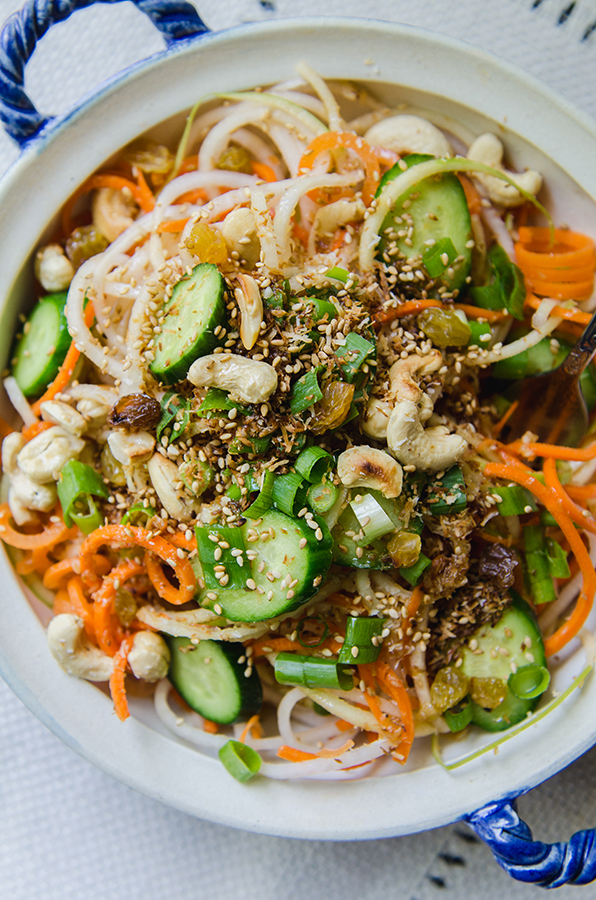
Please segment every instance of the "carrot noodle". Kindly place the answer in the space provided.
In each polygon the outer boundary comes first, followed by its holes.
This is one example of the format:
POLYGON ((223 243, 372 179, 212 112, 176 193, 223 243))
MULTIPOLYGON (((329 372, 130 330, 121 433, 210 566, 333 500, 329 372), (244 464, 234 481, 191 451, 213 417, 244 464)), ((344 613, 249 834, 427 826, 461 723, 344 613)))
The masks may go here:
MULTIPOLYGON (((591 314, 582 311, 576 308, 572 308, 559 306, 554 306, 550 314, 556 317, 564 319, 584 327, 588 324, 591 318, 591 314)), ((525 305, 531 309, 537 310, 543 298, 538 298, 529 292, 526 298, 525 305)))
POLYGON ((80 576, 75 575, 68 581, 66 589, 70 605, 69 611, 80 617, 83 621, 86 633, 88 637, 95 638, 95 632, 92 607, 87 598, 84 591, 84 586, 80 576))
POLYGON ((259 714, 255 714, 249 719, 244 728, 238 740, 241 744, 245 742, 249 732, 252 729, 256 726, 258 726, 259 720, 259 714))
POLYGON ((401 680, 395 671, 384 662, 377 661, 375 671, 375 678, 384 691, 397 703, 400 713, 404 734, 403 740, 397 748, 397 753, 403 756, 402 764, 406 762, 414 739, 415 732, 412 705, 408 694, 401 680))
POLYGON ((496 424, 493 429, 493 434, 495 437, 499 435, 504 426, 515 411, 519 405, 519 401, 513 401, 510 405, 503 416, 496 424))
POLYGON ((12 515, 7 503, 0 505, 0 539, 9 545, 23 550, 50 549, 64 541, 73 539, 78 533, 78 528, 68 528, 63 521, 51 522, 40 533, 32 534, 24 534, 15 530, 11 525, 12 515))
POLYGON ((165 222, 161 222, 156 229, 157 233, 181 233, 189 220, 189 216, 185 218, 176 220, 170 220, 165 222))
POLYGON ((471 180, 463 175, 458 173, 457 176, 464 190, 470 214, 480 216, 483 210, 482 203, 482 198, 471 180))
POLYGON ((161 598, 174 605, 180 605, 188 601, 188 597, 182 590, 175 587, 170 583, 165 575, 162 566, 150 553, 146 553, 144 559, 145 567, 150 581, 161 598))
POLYGON ((92 176, 77 189, 64 206, 61 220, 63 233, 65 237, 71 233, 73 226, 71 219, 73 210, 76 203, 81 197, 95 189, 108 188, 119 190, 127 189, 137 204, 146 212, 151 210, 144 209, 143 204, 148 201, 142 188, 132 180, 118 175, 102 174, 100 173, 92 176))
POLYGON ((177 198, 177 202, 180 204, 187 203, 195 204, 199 201, 203 202, 207 202, 209 198, 206 192, 203 188, 198 188, 184 193, 177 198))
POLYGON ((155 204, 155 199, 147 183, 142 170, 137 169, 135 175, 139 190, 139 197, 138 202, 143 212, 147 213, 153 211, 155 204))
POLYGON ((350 132, 326 132, 313 139, 306 149, 300 160, 298 171, 303 172, 312 168, 320 154, 326 151, 342 148, 350 149, 359 156, 365 167, 365 177, 362 188, 362 199, 366 206, 370 205, 377 189, 380 179, 380 166, 378 154, 374 153, 370 145, 362 138, 350 132))
POLYGON ((561 300, 572 299, 579 301, 588 299, 592 293, 594 285, 594 271, 596 264, 596 257, 593 239, 585 235, 561 229, 555 229, 551 236, 550 229, 522 226, 519 230, 519 240, 515 245, 515 252, 518 263, 524 274, 527 287, 540 296, 561 300))
POLYGON ((354 729, 354 725, 352 723, 342 720, 338 720, 336 723, 336 728, 341 732, 352 730, 354 729))
POLYGON ((262 162, 252 161, 251 164, 254 174, 264 181, 270 183, 276 182, 278 179, 272 167, 262 162))
MULTIPOLYGON (((217 734, 219 731, 219 724, 207 719, 203 719, 203 727, 204 731, 210 734, 217 734)), ((183 705, 187 706, 186 704, 183 705)))
MULTIPOLYGON (((161 579, 152 567, 153 574, 162 588, 168 594, 163 598, 177 605, 181 605, 193 599, 196 587, 196 581, 192 567, 188 559, 180 559, 174 546, 164 538, 138 526, 107 525, 95 530, 84 540, 80 553, 81 574, 93 589, 98 583, 98 578, 93 569, 93 556, 101 546, 119 544, 126 547, 141 547, 153 553, 173 568, 180 584, 178 589, 167 583, 167 589, 163 584, 166 580, 161 570, 161 579)), ((146 566, 148 556, 145 560, 146 566)))
POLYGON ((286 745, 283 745, 277 749, 277 756, 289 762, 299 762, 316 759, 316 754, 296 749, 286 745))
POLYGON ((2 439, 15 431, 16 429, 12 427, 0 416, 0 439, 2 439))
POLYGON ((53 423, 44 421, 37 421, 32 424, 23 428, 22 433, 23 439, 27 442, 49 428, 52 427, 53 423))
POLYGON ((100 649, 110 656, 114 656, 123 638, 122 628, 114 609, 115 601, 119 587, 125 582, 131 578, 144 573, 144 567, 133 560, 127 559, 114 568, 107 577, 105 577, 101 586, 94 594, 93 614, 94 630, 100 649))
POLYGON ((578 502, 583 503, 590 499, 596 498, 596 484, 592 484, 576 486, 568 483, 565 487, 567 494, 574 500, 578 502))
POLYGON ((132 646, 132 636, 124 639, 118 651, 114 657, 114 666, 109 682, 110 692, 113 700, 115 712, 121 721, 125 721, 129 716, 129 712, 125 688, 125 675, 127 664, 127 658, 132 646))
MULTIPOLYGON (((81 352, 75 347, 74 340, 71 344, 63 362, 54 380, 49 386, 45 392, 31 407, 34 414, 39 416, 41 412, 41 404, 46 401, 53 399, 58 393, 65 389, 69 382, 79 358, 81 352)), ((85 308, 84 317, 85 325, 89 328, 93 322, 94 316, 94 311, 92 302, 88 301, 85 308)))
POLYGON ((596 441, 588 446, 583 448, 576 448, 559 445, 531 442, 527 442, 519 440, 506 445, 510 453, 518 453, 526 457, 531 460, 537 457, 550 458, 573 461, 588 461, 596 458, 596 441))
POLYGON ((416 314, 428 308, 458 309, 464 312, 470 319, 483 319, 490 323, 500 322, 510 317, 506 310, 502 311, 485 309, 464 304, 445 304, 433 299, 407 301, 395 307, 376 313, 373 318, 376 324, 383 325, 397 318, 416 314))
POLYGON ((564 508, 558 493, 554 488, 558 482, 554 459, 545 460, 543 471, 547 485, 542 485, 534 475, 513 467, 501 464, 488 463, 483 471, 488 478, 500 478, 515 482, 529 489, 553 516, 568 542, 583 575, 583 585, 575 608, 570 618, 552 635, 545 640, 545 651, 548 658, 560 650, 578 633, 585 621, 592 607, 596 590, 596 573, 588 552, 584 544, 564 508))

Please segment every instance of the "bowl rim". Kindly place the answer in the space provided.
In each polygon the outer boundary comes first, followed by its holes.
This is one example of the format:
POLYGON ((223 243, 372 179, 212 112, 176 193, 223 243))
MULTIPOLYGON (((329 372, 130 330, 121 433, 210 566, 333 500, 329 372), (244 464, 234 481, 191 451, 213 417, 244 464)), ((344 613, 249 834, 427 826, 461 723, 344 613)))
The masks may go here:
MULTIPOLYGON (((596 707, 596 688, 579 692, 549 718, 548 748, 537 746, 546 729, 540 722, 503 747, 491 767, 476 762, 451 775, 433 764, 398 776, 342 782, 273 782, 262 779, 243 786, 232 780, 218 761, 198 754, 185 742, 160 733, 131 717, 123 726, 110 712, 110 700, 90 684, 71 678, 58 667, 47 651, 43 626, 28 603, 8 601, 24 597, 20 584, 6 556, 6 588, 0 600, 0 674, 21 700, 57 737, 90 762, 128 786, 180 810, 218 823, 277 836, 334 840, 368 839, 406 834, 450 823, 488 802, 521 794, 568 764, 595 743, 596 731, 587 725, 596 707), (24 635, 28 653, 1 635, 24 635), (574 742, 568 741, 574 725, 576 730, 574 742)), ((0 204, 54 144, 128 86, 140 81, 169 60, 220 50, 246 40, 271 39, 282 34, 343 31, 362 40, 362 34, 408 39, 450 54, 463 54, 469 61, 516 84, 591 137, 596 148, 596 126, 589 117, 519 67, 460 40, 413 26, 361 18, 307 17, 244 25, 184 41, 121 72, 48 125, 39 136, 31 140, 0 183, 0 204)), ((3 277, 8 294, 21 264, 20 257, 3 277)), ((588 193, 596 199, 596 175, 588 193)))

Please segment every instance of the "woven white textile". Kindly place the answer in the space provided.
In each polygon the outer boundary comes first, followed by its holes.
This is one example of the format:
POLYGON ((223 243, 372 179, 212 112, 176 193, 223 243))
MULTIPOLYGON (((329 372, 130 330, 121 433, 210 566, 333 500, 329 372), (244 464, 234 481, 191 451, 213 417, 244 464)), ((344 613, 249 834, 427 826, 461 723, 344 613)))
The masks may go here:
MULTIPOLYGON (((344 900, 349 897, 374 900, 428 900, 432 898, 522 898, 539 896, 538 889, 514 883, 499 869, 488 850, 460 824, 417 836, 358 844, 302 842, 246 834, 196 820, 135 793, 104 775, 63 745, 30 715, 4 684, 0 683, 0 900, 229 900, 344 900)), ((215 30, 242 22, 294 15, 352 15, 406 22, 465 39, 509 59, 537 75, 596 117, 596 0, 361 0, 204 0, 198 6, 208 25, 215 30)), ((38 107, 48 113, 60 112, 108 76, 164 46, 160 37, 146 18, 128 4, 90 8, 57 27, 44 39, 27 70, 27 86, 38 107)), ((576 830, 596 826, 596 782, 593 776, 596 749, 519 802, 538 839, 565 840, 576 830)), ((17 157, 17 151, 2 133, 0 137, 0 174, 17 157)), ((561 888, 556 897, 596 898, 596 885, 579 888, 561 888)), ((0 20, 4 20, 20 3, 0 0, 0 20)))

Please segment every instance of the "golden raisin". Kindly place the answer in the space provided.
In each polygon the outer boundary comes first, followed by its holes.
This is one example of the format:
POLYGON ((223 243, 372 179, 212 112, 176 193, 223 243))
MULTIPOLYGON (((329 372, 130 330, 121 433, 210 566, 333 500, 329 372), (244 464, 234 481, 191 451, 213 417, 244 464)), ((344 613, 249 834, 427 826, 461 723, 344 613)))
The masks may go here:
POLYGON ((470 694, 473 700, 485 709, 494 709, 503 702, 507 694, 507 684, 499 678, 483 678, 473 677, 470 681, 470 694))
POLYGON ((314 416, 310 426, 311 430, 314 434, 321 434, 338 427, 343 423, 349 413, 355 390, 355 385, 333 380, 324 385, 321 389, 323 394, 322 398, 313 408, 314 416))
POLYGON ((114 606, 115 611, 122 625, 126 627, 130 625, 136 616, 137 608, 137 603, 132 593, 123 589, 119 589, 116 594, 114 606))
POLYGON ((418 560, 421 550, 421 539, 419 535, 405 531, 399 531, 390 538, 387 545, 390 554, 394 565, 399 568, 414 565, 418 560))
POLYGON ((436 308, 428 308, 418 318, 418 324, 435 346, 439 347, 458 346, 464 346, 469 343, 471 335, 470 326, 460 318, 455 311, 436 308))
POLYGON ((228 257, 228 251, 226 243, 219 230, 203 223, 196 223, 192 228, 190 233, 185 242, 186 249, 204 263, 211 263, 216 265, 224 263, 228 257))
POLYGON ((248 174, 253 174, 250 155, 245 149, 237 145, 231 144, 222 153, 217 163, 217 168, 231 171, 242 172, 248 174))
POLYGON ((447 666, 438 671, 430 691, 431 701, 436 710, 441 713, 455 705, 467 695, 468 691, 468 678, 458 669, 453 666, 447 666))

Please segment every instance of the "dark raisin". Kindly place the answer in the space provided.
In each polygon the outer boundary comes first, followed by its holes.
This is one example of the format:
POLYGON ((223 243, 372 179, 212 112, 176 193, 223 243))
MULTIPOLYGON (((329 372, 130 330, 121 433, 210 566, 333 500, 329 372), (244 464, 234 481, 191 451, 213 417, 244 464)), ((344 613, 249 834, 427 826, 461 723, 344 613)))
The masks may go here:
POLYGON ((137 393, 122 397, 111 410, 107 420, 111 426, 135 430, 139 429, 151 430, 156 427, 161 417, 161 408, 159 402, 153 398, 141 393, 137 393))
POLYGON ((489 544, 482 549, 479 562, 479 574, 481 579, 490 581, 503 588, 509 588, 514 582, 514 569, 518 563, 518 559, 515 550, 499 544, 489 544))

